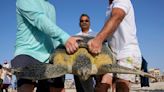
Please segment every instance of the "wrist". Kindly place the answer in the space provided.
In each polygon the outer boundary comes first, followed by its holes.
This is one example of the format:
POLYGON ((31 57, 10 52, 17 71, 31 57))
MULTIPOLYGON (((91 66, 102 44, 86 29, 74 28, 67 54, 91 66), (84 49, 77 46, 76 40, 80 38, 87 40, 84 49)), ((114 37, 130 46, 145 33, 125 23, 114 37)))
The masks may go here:
POLYGON ((104 38, 100 35, 99 34, 96 38, 95 36, 95 40, 100 43, 103 43, 104 42, 104 38))

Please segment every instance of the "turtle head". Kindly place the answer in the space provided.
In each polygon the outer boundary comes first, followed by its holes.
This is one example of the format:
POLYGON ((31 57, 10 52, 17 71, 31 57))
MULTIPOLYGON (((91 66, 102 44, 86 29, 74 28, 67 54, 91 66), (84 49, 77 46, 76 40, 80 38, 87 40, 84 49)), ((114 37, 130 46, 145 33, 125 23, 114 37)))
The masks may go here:
POLYGON ((89 76, 91 75, 92 65, 91 61, 89 57, 86 57, 88 56, 84 54, 81 54, 77 55, 74 63, 72 69, 73 74, 80 76, 81 76, 81 78, 85 80, 88 79, 89 76))

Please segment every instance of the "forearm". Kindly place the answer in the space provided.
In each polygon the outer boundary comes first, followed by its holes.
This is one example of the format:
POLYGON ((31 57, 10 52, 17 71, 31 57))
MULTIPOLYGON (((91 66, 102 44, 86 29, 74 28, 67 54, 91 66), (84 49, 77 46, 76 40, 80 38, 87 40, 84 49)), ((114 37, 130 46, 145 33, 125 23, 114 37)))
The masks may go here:
POLYGON ((107 38, 113 34, 118 26, 118 22, 117 24, 116 21, 113 19, 109 19, 105 24, 101 31, 100 32, 99 34, 98 32, 97 38, 100 39, 101 43, 102 42, 107 39, 107 38))
POLYGON ((105 40, 114 33, 122 21, 125 15, 125 14, 122 10, 117 8, 118 9, 113 9, 112 13, 111 18, 108 19, 104 25, 104 26, 100 32, 98 33, 97 38, 99 41, 103 42, 105 40))

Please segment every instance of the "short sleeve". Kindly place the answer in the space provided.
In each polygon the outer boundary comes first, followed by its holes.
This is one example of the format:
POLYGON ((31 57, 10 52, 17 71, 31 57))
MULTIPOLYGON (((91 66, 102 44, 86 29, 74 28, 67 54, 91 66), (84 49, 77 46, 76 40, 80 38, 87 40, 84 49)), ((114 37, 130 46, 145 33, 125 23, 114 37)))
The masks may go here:
POLYGON ((113 3, 113 8, 122 8, 120 9, 125 10, 123 11, 127 14, 131 7, 131 1, 129 0, 114 0, 113 3))

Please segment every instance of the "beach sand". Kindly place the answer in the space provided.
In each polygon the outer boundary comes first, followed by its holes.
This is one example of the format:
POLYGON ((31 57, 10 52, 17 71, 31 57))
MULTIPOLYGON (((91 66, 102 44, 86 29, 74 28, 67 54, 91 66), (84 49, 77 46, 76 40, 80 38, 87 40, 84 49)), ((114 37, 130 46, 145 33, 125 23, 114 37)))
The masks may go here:
MULTIPOLYGON (((164 82, 159 82, 155 83, 150 83, 150 87, 142 87, 141 89, 140 84, 132 84, 131 91, 129 92, 164 92, 164 82)), ((74 89, 67 89, 66 92, 76 92, 76 90, 74 89)), ((109 90, 109 92, 110 92, 110 91, 109 90)))
MULTIPOLYGON (((150 87, 142 87, 141 89, 140 84, 133 84, 132 83, 131 90, 130 92, 164 92, 164 82, 158 82, 154 83, 150 83, 150 87)), ((66 89, 66 92, 76 92, 76 90, 74 89, 66 89)), ((18 92, 15 90, 11 91, 8 92, 18 92)), ((110 92, 110 91, 109 90, 109 92, 110 92)))

